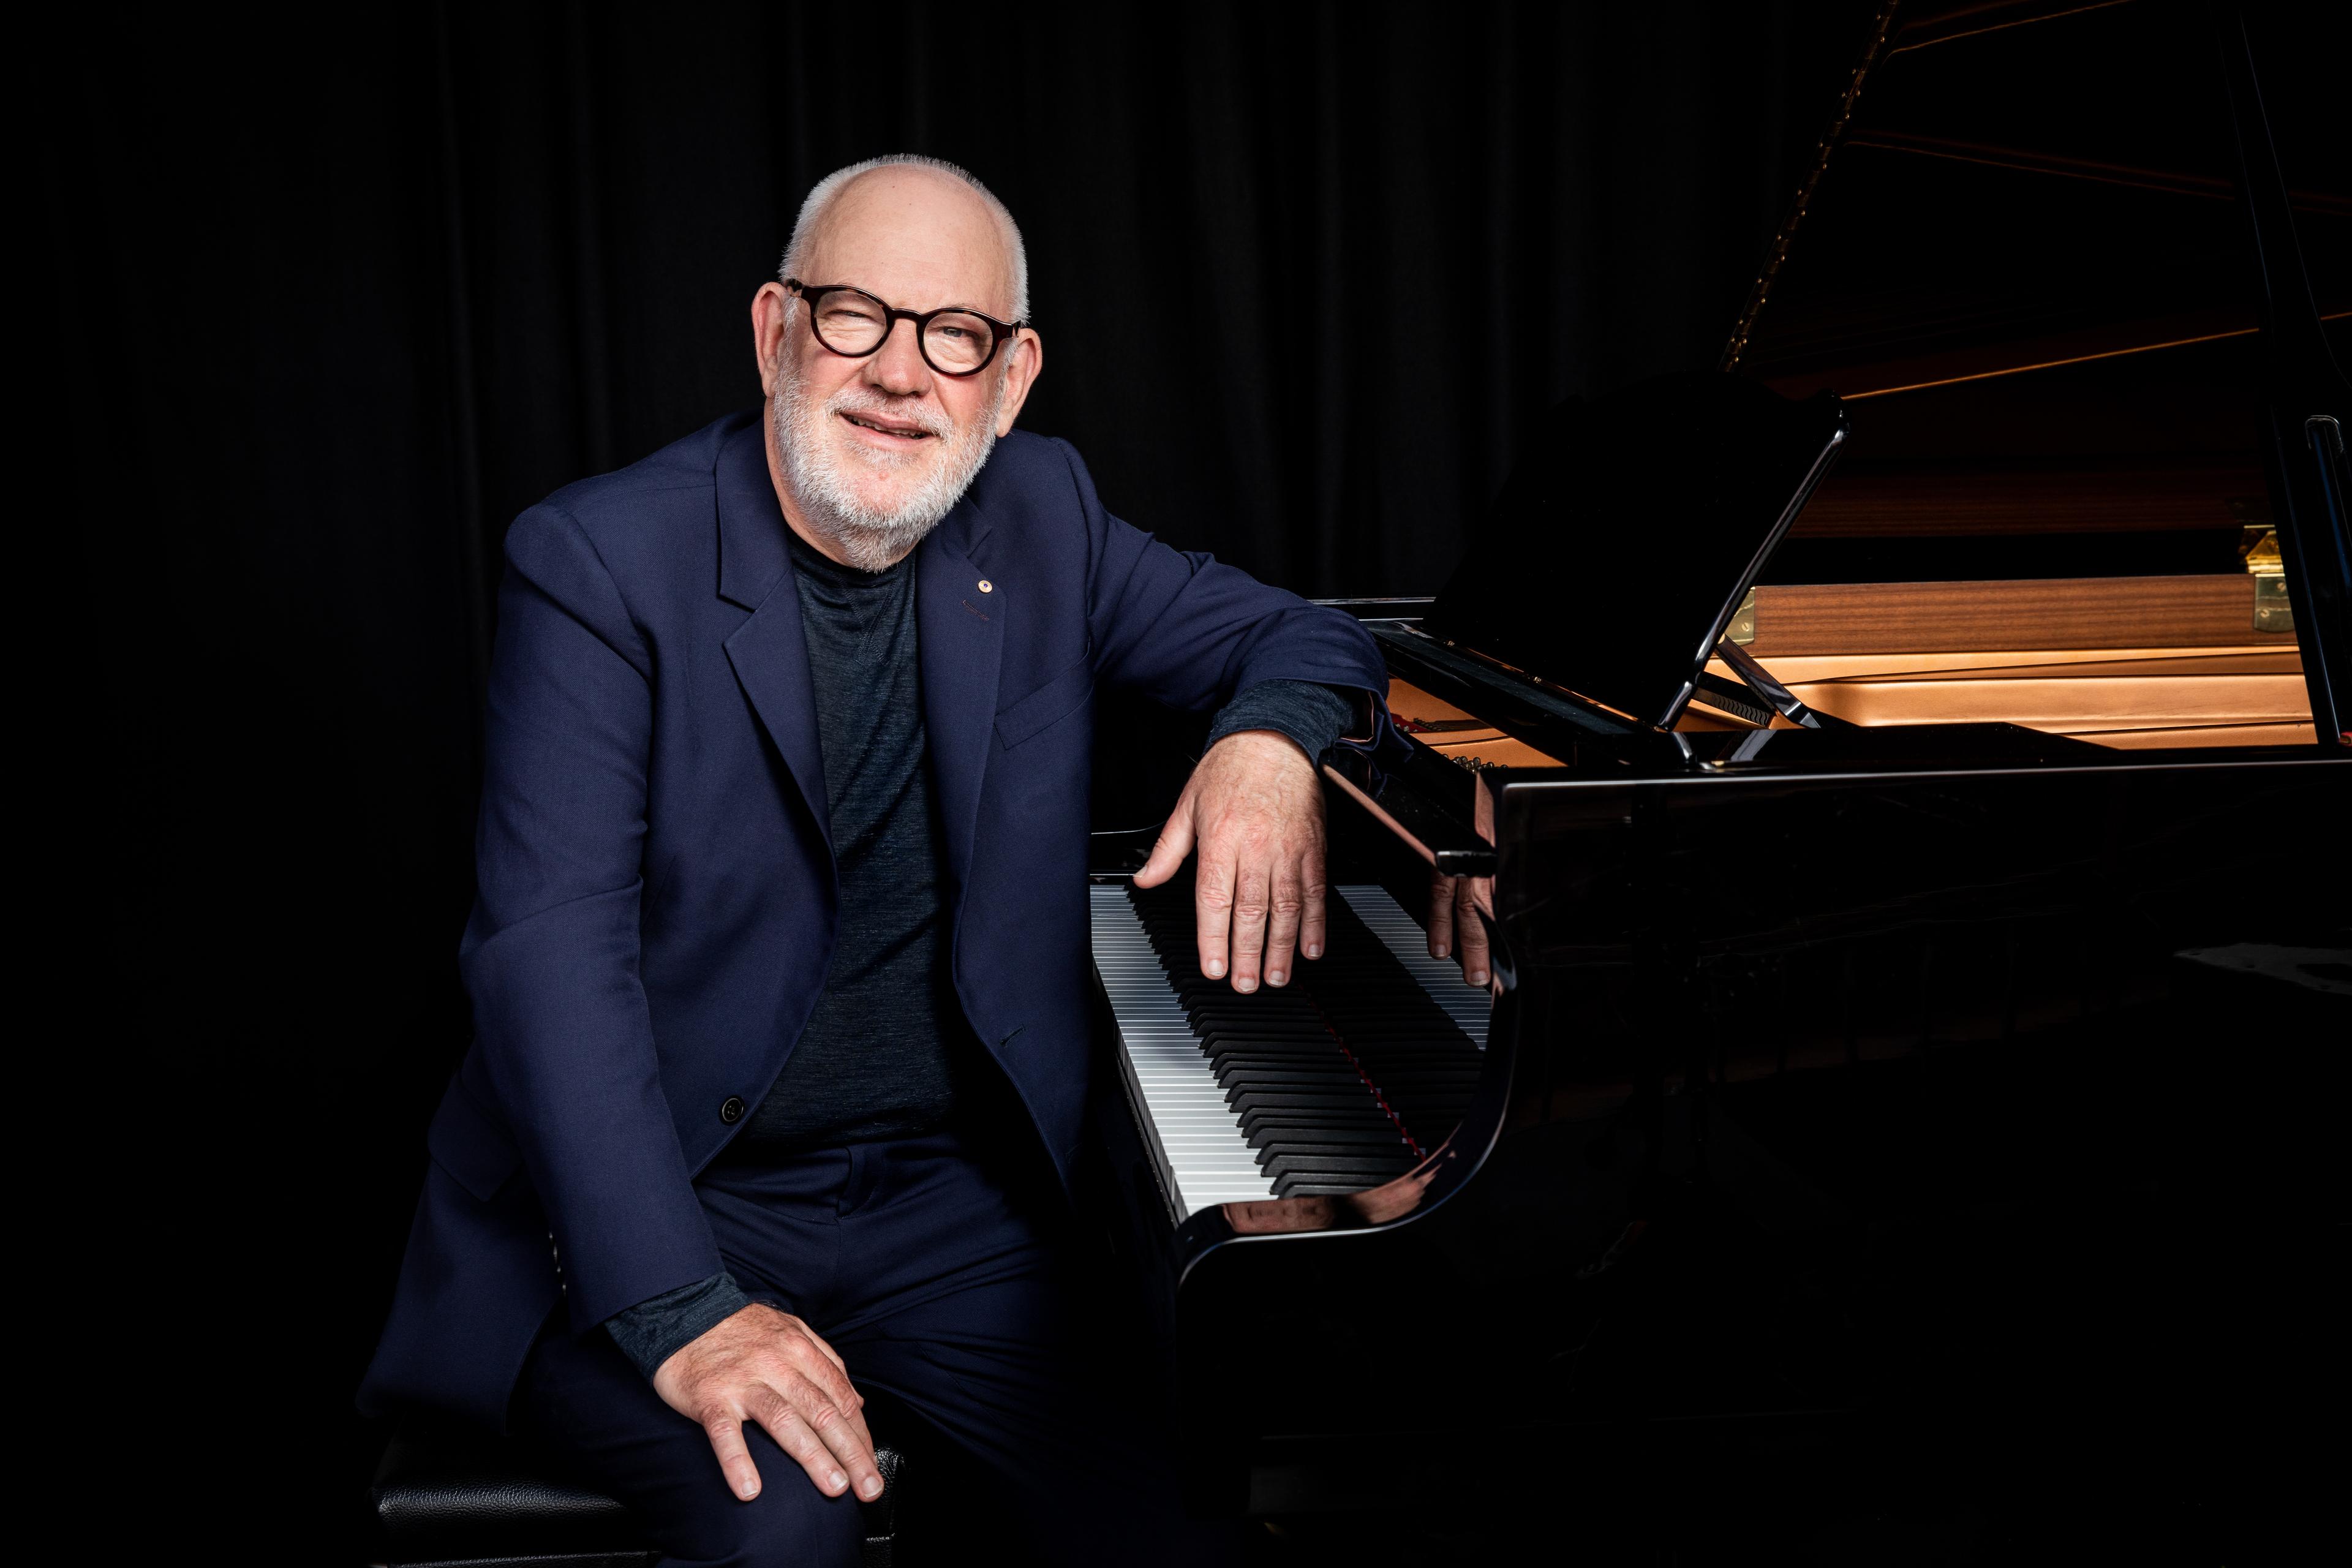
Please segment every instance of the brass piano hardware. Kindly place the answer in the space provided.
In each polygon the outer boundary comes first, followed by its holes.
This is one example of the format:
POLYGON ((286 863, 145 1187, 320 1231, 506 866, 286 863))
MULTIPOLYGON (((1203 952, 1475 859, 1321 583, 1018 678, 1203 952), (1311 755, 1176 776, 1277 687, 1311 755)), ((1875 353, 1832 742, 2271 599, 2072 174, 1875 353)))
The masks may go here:
POLYGON ((2246 572, 2254 579, 2252 629, 2257 631, 2277 633, 2294 631, 2291 602, 2284 579, 2284 563, 2274 526, 2245 525, 2243 549, 2246 572))
POLYGON ((1756 590, 1752 587, 1747 591, 1734 614, 1726 635, 1732 643, 1744 647, 1754 643, 1757 633, 1756 606, 1757 602, 1756 590))

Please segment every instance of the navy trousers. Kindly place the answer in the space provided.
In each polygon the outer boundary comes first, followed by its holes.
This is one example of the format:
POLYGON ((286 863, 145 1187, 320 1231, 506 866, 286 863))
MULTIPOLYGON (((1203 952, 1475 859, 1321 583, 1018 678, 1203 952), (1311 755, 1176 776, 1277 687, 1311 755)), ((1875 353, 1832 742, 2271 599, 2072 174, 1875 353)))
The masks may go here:
MULTIPOLYGON (((773 1165, 714 1167, 697 1184, 726 1264, 745 1292, 803 1318, 836 1350, 868 1404, 868 1422, 909 1452, 911 1532, 940 1542, 958 1558, 998 1547, 1027 1560, 1097 1563, 1222 1562, 1229 1556, 1231 1532, 1186 1521, 1134 1359, 1118 1354, 1117 1325, 1101 1321, 1120 1298, 1084 1266, 1063 1201, 1041 1166, 952 1133, 817 1151, 773 1165), (984 1520, 951 1503, 924 1464, 948 1445, 992 1505, 984 1520)), ((744 1432, 763 1488, 749 1503, 729 1491, 702 1428, 669 1408, 601 1329, 582 1335, 553 1331, 535 1349, 517 1395, 517 1421, 552 1458, 630 1506, 673 1568, 723 1564, 853 1564, 863 1534, 856 1501, 820 1494, 796 1463, 754 1426, 744 1432)))

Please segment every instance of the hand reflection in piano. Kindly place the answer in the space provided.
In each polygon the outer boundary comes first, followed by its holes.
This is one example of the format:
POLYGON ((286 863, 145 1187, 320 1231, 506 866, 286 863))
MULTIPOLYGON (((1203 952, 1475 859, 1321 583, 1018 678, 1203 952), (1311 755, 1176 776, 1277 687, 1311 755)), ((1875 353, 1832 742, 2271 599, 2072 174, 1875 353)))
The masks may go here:
POLYGON ((1256 991, 1261 976, 1270 987, 1287 984, 1295 954, 1319 959, 1326 941, 1325 836, 1321 788, 1314 763, 1297 743, 1272 731, 1241 731, 1213 744, 1196 766, 1134 884, 1146 889, 1168 882, 1198 843, 1195 896, 1198 951, 1202 973, 1213 980, 1225 976, 1230 954, 1232 988, 1244 994, 1256 991))
POLYGON ((1222 1209, 1228 1225, 1237 1235, 1262 1235, 1354 1228, 1392 1222, 1418 1208, 1441 1165, 1449 1158, 1450 1142, 1410 1173, 1374 1188, 1360 1193, 1225 1203, 1222 1209))
POLYGON ((1433 958, 1446 959, 1452 947, 1459 946, 1461 969, 1465 983, 1477 988, 1488 985, 1490 978, 1488 936, 1479 912, 1492 919, 1492 878, 1461 878, 1433 870, 1427 926, 1428 952, 1433 958))

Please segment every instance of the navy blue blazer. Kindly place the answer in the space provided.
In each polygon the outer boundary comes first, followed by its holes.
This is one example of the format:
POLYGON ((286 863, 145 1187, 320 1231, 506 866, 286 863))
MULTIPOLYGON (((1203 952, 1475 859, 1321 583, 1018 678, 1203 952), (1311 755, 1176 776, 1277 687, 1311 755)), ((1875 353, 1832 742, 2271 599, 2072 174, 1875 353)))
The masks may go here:
MULTIPOLYGON (((562 1294, 575 1330, 722 1268, 691 1184, 737 1130, 721 1107, 757 1105, 785 1063, 823 984, 835 936, 836 898, 812 688, 782 519, 770 481, 758 415, 725 419, 622 471, 573 484, 522 514, 510 528, 488 693, 476 905, 459 949, 476 1037, 428 1128, 431 1161, 388 1321, 361 1395, 367 1411, 425 1406, 501 1426, 529 1346, 562 1294)), ((1384 691, 1382 660, 1360 626, 1199 554, 1180 553, 1105 512, 1080 460, 1066 443, 1017 432, 1002 440, 968 493, 917 551, 921 689, 950 875, 953 980, 971 1023, 1003 1068, 1067 1184, 1088 1090, 1087 860, 1093 692, 1102 682, 1203 711, 1270 678, 1384 691)))

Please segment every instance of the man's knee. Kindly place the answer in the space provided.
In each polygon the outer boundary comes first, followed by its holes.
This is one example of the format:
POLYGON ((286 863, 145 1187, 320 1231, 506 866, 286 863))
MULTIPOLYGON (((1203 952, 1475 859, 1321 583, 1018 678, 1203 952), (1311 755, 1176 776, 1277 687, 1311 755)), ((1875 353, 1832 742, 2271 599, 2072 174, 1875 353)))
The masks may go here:
POLYGON ((720 1489, 683 1517, 647 1521, 667 1568, 773 1568, 777 1565, 847 1568, 859 1563, 864 1531, 858 1507, 850 1498, 826 1499, 795 1466, 781 1473, 763 1464, 761 1494, 748 1502, 734 1499, 720 1489))

